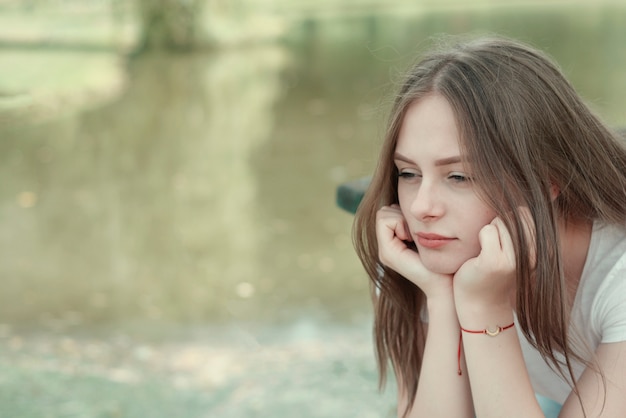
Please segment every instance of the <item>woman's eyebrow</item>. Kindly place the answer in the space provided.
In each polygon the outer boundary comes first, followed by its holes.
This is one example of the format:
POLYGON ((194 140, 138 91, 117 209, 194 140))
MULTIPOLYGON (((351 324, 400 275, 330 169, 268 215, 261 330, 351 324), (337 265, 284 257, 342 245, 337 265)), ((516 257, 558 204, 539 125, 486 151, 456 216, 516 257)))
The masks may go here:
POLYGON ((415 164, 415 162, 410 159, 411 158, 406 157, 401 154, 396 152, 395 154, 394 152, 394 161, 402 161, 411 164, 415 164))
POLYGON ((449 157, 436 160, 435 162, 435 166, 443 166, 461 163, 462 161, 460 156, 452 156, 454 157, 449 157))
MULTIPOLYGON (((453 156, 439 159, 434 162, 434 166, 443 166, 455 164, 463 162, 460 156, 453 156)), ((411 164, 417 164, 413 160, 401 154, 396 152, 394 155, 394 160, 398 161, 402 161, 411 164)))

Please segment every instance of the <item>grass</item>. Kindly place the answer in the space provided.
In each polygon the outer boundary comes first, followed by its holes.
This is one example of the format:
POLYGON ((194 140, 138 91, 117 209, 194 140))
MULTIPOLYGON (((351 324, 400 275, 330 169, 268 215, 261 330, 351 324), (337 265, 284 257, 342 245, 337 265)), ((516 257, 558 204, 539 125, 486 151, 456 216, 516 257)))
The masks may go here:
POLYGON ((59 417, 103 418, 142 417, 160 418, 183 417, 205 417, 209 408, 209 400, 207 395, 196 390, 175 388, 167 382, 158 380, 140 383, 118 382, 96 376, 78 376, 56 371, 44 371, 2 363, 0 367, 0 415, 8 417, 32 418, 59 417))
POLYGON ((393 387, 383 395, 377 394, 376 383, 377 378, 368 331, 361 326, 346 328, 324 327, 310 335, 298 327, 247 328, 242 326, 236 332, 234 328, 204 327, 193 332, 194 336, 184 333, 156 338, 105 333, 91 336, 34 332, 26 336, 8 332, 0 337, 0 416, 16 418, 145 418, 201 418, 206 417, 235 418, 265 417, 280 418, 346 418, 356 416, 363 418, 393 417, 393 387))
POLYGON ((86 418, 183 417, 198 418, 207 416, 211 403, 209 392, 198 386, 192 386, 171 377, 180 373, 166 373, 149 360, 149 356, 157 353, 145 346, 135 347, 128 342, 115 342, 113 338, 105 340, 53 336, 45 333, 37 333, 35 337, 4 336, 0 342, 0 416, 20 418, 62 418, 77 417, 86 418))

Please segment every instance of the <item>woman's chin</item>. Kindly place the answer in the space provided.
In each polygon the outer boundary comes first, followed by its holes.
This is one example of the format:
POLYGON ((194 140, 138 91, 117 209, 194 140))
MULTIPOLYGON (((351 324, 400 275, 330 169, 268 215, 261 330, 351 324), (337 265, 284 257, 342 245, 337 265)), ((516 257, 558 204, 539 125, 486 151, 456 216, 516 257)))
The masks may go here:
POLYGON ((448 260, 428 260, 423 257, 422 262, 425 268, 435 274, 454 275, 460 268, 464 261, 448 260))
POLYGON ((449 275, 453 276, 458 270, 459 269, 451 269, 441 268, 443 269, 430 270, 434 273, 444 275, 449 275))

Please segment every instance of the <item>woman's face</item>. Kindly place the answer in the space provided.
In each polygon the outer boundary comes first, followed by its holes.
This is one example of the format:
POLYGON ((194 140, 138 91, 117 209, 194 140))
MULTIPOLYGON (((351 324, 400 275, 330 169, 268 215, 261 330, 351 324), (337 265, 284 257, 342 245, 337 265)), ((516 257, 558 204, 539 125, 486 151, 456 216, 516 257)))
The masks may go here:
POLYGON ((434 273, 454 274, 464 262, 480 253, 478 234, 481 228, 492 221, 496 215, 477 195, 472 181, 471 164, 461 159, 458 130, 452 108, 444 97, 435 93, 413 103, 407 110, 400 131, 394 157, 395 164, 398 170, 398 193, 401 210, 425 267, 434 273))

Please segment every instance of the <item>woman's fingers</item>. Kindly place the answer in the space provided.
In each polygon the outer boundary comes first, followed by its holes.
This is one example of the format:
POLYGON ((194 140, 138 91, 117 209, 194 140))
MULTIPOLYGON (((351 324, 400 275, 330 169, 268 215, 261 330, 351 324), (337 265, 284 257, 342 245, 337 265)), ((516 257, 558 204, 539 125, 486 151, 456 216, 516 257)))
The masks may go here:
POLYGON ((402 214, 398 205, 382 207, 377 214, 377 237, 379 246, 379 259, 384 265, 388 266, 406 276, 413 275, 415 269, 421 265, 417 252, 408 246, 407 242, 412 241, 411 234, 405 219, 402 214))
POLYGON ((408 229, 408 226, 404 220, 402 219, 403 220, 398 220, 396 224, 395 225, 395 234, 400 240, 404 241, 408 241, 411 239, 411 235, 408 229))
POLYGON ((503 223, 499 218, 495 218, 491 223, 484 226, 479 232, 479 241, 481 250, 478 256, 473 260, 477 278, 475 279, 480 281, 480 277, 487 277, 493 273, 496 273, 510 268, 511 260, 514 265, 514 256, 512 243, 507 230, 503 223))
POLYGON ((528 247, 529 260, 517 261, 515 246, 512 235, 502 219, 498 217, 494 218, 491 223, 484 226, 479 233, 480 252, 478 256, 467 261, 459 270, 455 276, 455 289, 460 297, 468 297, 476 301, 480 300, 487 304, 500 303, 509 299, 510 291, 514 290, 515 282, 515 274, 518 262, 530 262, 533 269, 536 262, 536 246, 534 222, 529 209, 522 207, 518 209, 518 218, 521 222, 523 228, 521 232, 528 247))
POLYGON ((385 264, 389 264, 395 252, 403 250, 407 246, 403 242, 408 235, 406 223, 401 213, 398 209, 391 207, 382 207, 377 214, 376 231, 379 244, 379 259, 385 264))
POLYGON ((501 249, 500 241, 499 236, 499 232, 497 227, 494 223, 495 220, 490 224, 483 226, 479 232, 479 242, 481 247, 481 251, 479 256, 484 256, 488 255, 497 254, 501 249))
POLYGON ((392 231, 396 237, 403 241, 412 241, 411 235, 407 224, 397 204, 392 206, 387 206, 380 209, 377 216, 378 224, 387 228, 392 231))
MULTIPOLYGON (((511 234, 501 218, 496 217, 491 223, 482 228, 479 234, 479 239, 481 247, 481 255, 487 256, 493 260, 499 258, 501 262, 505 262, 512 268, 516 266, 515 248, 511 234)), ((536 246, 534 236, 534 225, 530 211, 526 208, 520 208, 519 212, 523 225, 525 238, 528 245, 531 261, 534 265, 536 257, 536 246)))
POLYGON ((507 260, 506 261, 510 268, 515 268, 515 249, 511 235, 501 218, 497 217, 492 221, 492 225, 497 229, 498 240, 503 260, 507 260))
POLYGON ((438 275, 428 271, 424 266, 417 251, 407 243, 413 241, 408 225, 398 205, 392 205, 381 208, 377 214, 376 230, 378 243, 379 259, 380 263, 392 269, 421 288, 426 295, 433 294, 443 287, 447 290, 446 297, 451 296, 450 275, 438 275), (441 280, 445 277, 449 280, 441 280))

